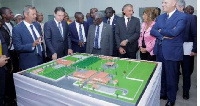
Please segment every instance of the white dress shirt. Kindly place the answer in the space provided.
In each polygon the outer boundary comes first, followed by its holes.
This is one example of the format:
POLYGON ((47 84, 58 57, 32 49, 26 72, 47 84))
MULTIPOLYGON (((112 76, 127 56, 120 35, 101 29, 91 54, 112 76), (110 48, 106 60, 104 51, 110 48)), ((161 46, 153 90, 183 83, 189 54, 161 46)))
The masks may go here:
MULTIPOLYGON (((124 16, 125 20, 126 27, 127 27, 128 17, 124 16)), ((130 17, 129 22, 131 19, 130 17)))
POLYGON ((114 13, 112 17, 110 17, 110 25, 112 25, 114 18, 114 13))
MULTIPOLYGON (((99 23, 100 28, 99 26, 99 32, 98 45, 99 47, 97 48, 101 48, 101 44, 100 46, 101 40, 101 36, 103 28, 103 23, 102 21, 100 25, 99 23)), ((96 34, 98 26, 96 26, 95 35, 96 38, 96 34)), ((95 48, 95 44, 94 42, 94 46, 95 48)), ((94 39, 95 39, 95 38, 94 37, 94 39)), ((95 43, 95 40, 94 41, 95 43)))
MULTIPOLYGON (((62 22, 60 22, 60 25, 62 34, 61 34, 63 38, 63 31, 62 22)), ((54 21, 55 21, 58 28, 59 28, 59 23, 54 17, 54 21)))
MULTIPOLYGON (((40 34, 39 33, 33 24, 30 24, 25 21, 24 22, 25 26, 26 26, 30 33, 34 41, 38 39, 34 39, 36 38, 34 36, 31 28, 30 25, 33 25, 33 30, 34 30, 37 37, 40 37, 40 34)), ((41 51, 43 51, 43 49, 41 45, 42 44, 38 44, 41 46, 41 51)), ((38 54, 38 48, 36 48, 37 52, 38 54)), ((32 51, 34 48, 36 47, 32 47, 32 51)))
MULTIPOLYGON (((86 42, 85 32, 83 24, 81 24, 82 32, 84 42, 86 42)), ((80 37, 79 26, 80 23, 79 23, 75 21, 76 27, 78 33, 79 39, 80 41, 80 37)))
POLYGON ((169 15, 168 18, 169 19, 173 14, 176 10, 175 8, 175 10, 167 14, 169 15))

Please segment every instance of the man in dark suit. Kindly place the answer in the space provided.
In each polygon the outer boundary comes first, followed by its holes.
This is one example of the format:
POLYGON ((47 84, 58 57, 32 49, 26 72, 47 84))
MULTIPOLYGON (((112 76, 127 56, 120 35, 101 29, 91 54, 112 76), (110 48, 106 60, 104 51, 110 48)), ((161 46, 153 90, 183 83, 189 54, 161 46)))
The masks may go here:
POLYGON ((93 24, 94 14, 94 13, 99 11, 98 10, 97 8, 91 8, 90 11, 90 16, 87 20, 87 22, 89 25, 93 25, 94 23, 93 24))
POLYGON ((44 34, 46 46, 47 53, 47 57, 51 60, 53 59, 54 60, 58 58, 60 58, 69 54, 69 55, 72 54, 71 46, 70 42, 70 38, 67 36, 69 35, 68 28, 68 24, 64 21, 63 21, 65 10, 63 7, 56 7, 54 11, 54 15, 55 17, 54 19, 49 21, 45 23, 44 28, 44 34))
POLYGON ((157 18, 156 23, 153 27, 151 31, 151 35, 156 37, 156 43, 154 47, 154 53, 156 56, 156 60, 160 62, 162 62, 162 68, 161 87, 161 99, 165 99, 168 98, 168 103, 167 101, 166 106, 173 106, 175 103, 178 86, 179 66, 180 68, 179 63, 183 58, 183 39, 184 31, 186 23, 185 19, 185 15, 177 10, 176 9, 176 0, 163 0, 162 4, 163 10, 165 13, 161 15, 157 18))
POLYGON ((94 15, 94 25, 92 25, 89 27, 87 41, 86 49, 86 53, 102 55, 111 56, 113 51, 113 39, 112 26, 111 26, 107 24, 102 22, 102 18, 103 18, 101 13, 99 12, 95 12, 94 15))
MULTIPOLYGON (((183 45, 184 53, 183 57, 183 61, 181 61, 182 70, 183 80, 183 98, 187 100, 188 98, 189 100, 189 92, 191 84, 191 72, 193 71, 194 67, 194 57, 197 53, 197 21, 195 16, 186 13, 186 18, 187 22, 184 35, 183 38, 184 43, 183 45), (189 52, 187 52, 185 51, 189 48, 191 48, 189 52)), ((184 12, 185 5, 185 1, 183 0, 178 0, 176 5, 177 9, 181 12, 184 12)))
POLYGON ((8 64, 6 64, 9 71, 6 71, 6 101, 8 103, 10 103, 14 101, 15 102, 16 95, 15 92, 13 78, 13 74, 14 72, 18 72, 19 70, 19 63, 18 54, 14 48, 12 40, 12 35, 13 23, 11 23, 11 19, 12 20, 14 16, 13 13, 10 8, 6 7, 2 7, 0 10, 0 14, 2 17, 2 27, 1 29, 2 35, 4 38, 7 45, 9 54, 10 56, 10 61, 9 59, 8 64))
POLYGON ((115 35, 115 27, 117 19, 118 18, 120 17, 116 15, 115 16, 114 11, 112 7, 107 7, 105 11, 105 17, 103 18, 103 22, 108 24, 111 25, 112 25, 113 33, 113 44, 114 42, 113 46, 114 44, 113 49, 113 55, 112 56, 118 57, 119 55, 119 54, 116 42, 115 35))
MULTIPOLYGON (((5 87, 5 75, 6 71, 8 71, 6 67, 5 66, 8 61, 6 61, 10 58, 6 56, 8 56, 8 48, 4 39, 0 30, 0 36, 1 44, 2 48, 0 49, 2 49, 0 59, 0 106, 4 106, 4 102, 2 101, 4 101, 5 87)), ((0 23, 0 29, 1 27, 1 21, 0 23)))
POLYGON ((28 5, 26 6, 25 6, 23 11, 24 17, 25 18, 24 21, 17 25, 13 28, 13 43, 15 48, 19 53, 19 66, 22 70, 33 67, 34 66, 39 65, 43 63, 44 55, 44 50, 42 42, 42 37, 41 26, 36 22, 36 8, 32 6, 28 5))
POLYGON ((119 54, 121 58, 130 58, 135 59, 136 57, 136 53, 138 50, 138 40, 140 33, 140 22, 138 18, 132 16, 133 12, 133 6, 131 4, 127 4, 123 6, 122 11, 124 15, 124 17, 122 17, 118 18, 116 23, 115 30, 115 38, 117 43, 117 47, 119 51, 119 54))
POLYGON ((88 27, 89 27, 88 23, 84 21, 84 15, 80 12, 76 12, 75 14, 75 18, 76 20, 72 23, 69 25, 69 36, 71 40, 71 43, 72 49, 74 53, 78 52, 81 53, 85 53, 86 51, 86 40, 88 32, 88 27))

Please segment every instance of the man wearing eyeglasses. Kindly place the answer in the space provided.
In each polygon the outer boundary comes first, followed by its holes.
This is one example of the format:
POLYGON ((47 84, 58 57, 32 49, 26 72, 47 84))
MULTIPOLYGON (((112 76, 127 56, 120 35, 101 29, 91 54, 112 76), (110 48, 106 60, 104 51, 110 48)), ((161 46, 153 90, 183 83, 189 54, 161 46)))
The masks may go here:
POLYGON ((86 49, 86 53, 101 55, 111 56, 113 51, 113 35, 112 26, 111 26, 108 24, 102 22, 102 13, 98 12, 95 12, 94 15, 94 21, 93 19, 94 25, 90 25, 88 32, 87 42, 86 49))
POLYGON ((123 6, 122 11, 124 15, 124 17, 122 17, 118 18, 116 23, 115 30, 115 38, 117 43, 117 47, 119 51, 119 56, 122 58, 129 58, 136 59, 136 54, 138 50, 138 40, 140 33, 140 22, 138 18, 132 16, 134 12, 133 10, 133 6, 131 4, 127 4, 123 6))

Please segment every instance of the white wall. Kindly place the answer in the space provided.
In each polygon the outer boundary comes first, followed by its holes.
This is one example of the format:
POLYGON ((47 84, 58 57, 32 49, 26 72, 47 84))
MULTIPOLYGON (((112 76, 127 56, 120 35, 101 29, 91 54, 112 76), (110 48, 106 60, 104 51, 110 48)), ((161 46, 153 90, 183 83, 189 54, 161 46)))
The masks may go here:
MULTIPOLYGON (((45 23, 48 19, 48 15, 53 15, 55 7, 60 6, 64 7, 66 11, 69 15, 71 17, 73 17, 75 12, 78 11, 82 12, 84 15, 89 12, 90 8, 96 7, 97 8, 100 10, 105 10, 106 7, 110 6, 114 8, 116 12, 116 14, 121 14, 121 10, 123 6, 123 5, 128 3, 133 5, 134 7, 134 16, 139 17, 139 8, 142 7, 158 7, 162 9, 161 5, 162 1, 163 0, 0 0, 0 6, 5 6, 11 8, 14 14, 20 13, 22 14, 23 7, 26 5, 32 5, 36 7, 38 11, 42 12, 44 16, 44 21, 45 23)), ((194 6, 195 10, 197 10, 197 0, 184 0, 186 1, 186 5, 190 5, 194 6)))

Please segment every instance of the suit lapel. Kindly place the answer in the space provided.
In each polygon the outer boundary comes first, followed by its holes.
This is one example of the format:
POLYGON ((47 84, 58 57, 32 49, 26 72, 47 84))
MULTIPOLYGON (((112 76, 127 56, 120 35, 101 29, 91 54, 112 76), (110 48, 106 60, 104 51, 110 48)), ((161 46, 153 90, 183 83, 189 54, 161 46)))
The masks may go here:
POLYGON ((167 27, 169 23, 170 24, 178 15, 178 10, 176 10, 169 19, 166 20, 166 25, 167 27))
POLYGON ((73 24, 72 22, 72 28, 75 34, 74 34, 77 39, 79 39, 78 33, 77 30, 75 20, 73 24))
MULTIPOLYGON (((91 36, 92 34, 91 39, 91 43, 94 44, 94 40, 96 35, 96 26, 95 25, 91 25, 94 26, 90 28, 92 28, 91 32, 92 30, 91 36)), ((92 47, 93 47, 93 46, 92 45, 92 47)))
MULTIPOLYGON (((65 39, 66 35, 66 24, 63 20, 62 22, 63 32, 63 39, 65 39)), ((62 38, 62 35, 61 36, 62 38)))
MULTIPOLYGON (((63 41, 63 38, 59 30, 55 21, 56 20, 52 20, 52 26, 54 30, 56 30, 57 33, 59 37, 60 35, 60 37, 63 41)), ((63 27, 63 29, 64 29, 64 28, 63 27)))
POLYGON ((26 35, 27 33, 27 37, 29 37, 29 38, 33 43, 34 41, 31 34, 28 29, 24 23, 25 22, 21 22, 22 26, 22 29, 25 29, 23 30, 26 35))
POLYGON ((101 34, 101 42, 100 40, 101 43, 100 44, 102 45, 102 42, 104 38, 105 34, 106 27, 104 23, 103 22, 103 26, 101 34))

